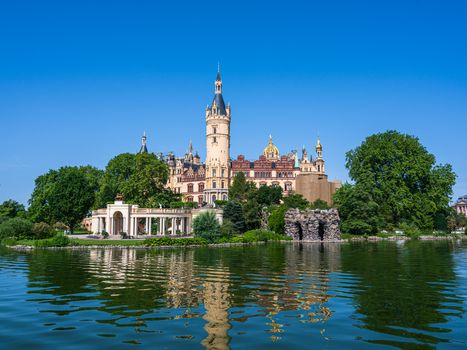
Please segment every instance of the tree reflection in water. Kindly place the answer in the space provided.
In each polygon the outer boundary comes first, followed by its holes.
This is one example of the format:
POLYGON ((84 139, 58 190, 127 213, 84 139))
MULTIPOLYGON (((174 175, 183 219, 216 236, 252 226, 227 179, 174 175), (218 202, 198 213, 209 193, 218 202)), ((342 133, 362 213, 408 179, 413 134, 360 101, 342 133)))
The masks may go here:
POLYGON ((160 334, 168 332, 181 339, 195 339, 206 349, 227 349, 242 332, 238 330, 251 324, 260 322, 270 341, 281 343, 289 330, 312 328, 323 341, 328 341, 327 328, 333 325, 333 313, 340 313, 339 309, 333 310, 332 298, 339 298, 355 307, 353 319, 359 320, 357 325, 349 319, 347 332, 355 335, 355 329, 367 329, 377 332, 366 338, 367 343, 391 345, 405 349, 411 341, 428 345, 446 341, 440 334, 449 330, 435 325, 447 322, 447 316, 439 310, 449 308, 451 314, 461 316, 463 312, 460 298, 447 292, 448 285, 455 284, 454 265, 450 248, 438 243, 423 244, 416 242, 399 245, 391 242, 376 244, 295 243, 242 246, 225 248, 167 249, 110 249, 35 251, 28 254, 31 302, 39 303, 41 311, 72 317, 73 313, 94 310, 96 323, 114 327, 114 335, 124 328, 143 343, 151 343, 156 338, 146 338, 145 333, 160 334), (183 335, 180 328, 173 329, 179 320, 184 322, 183 335), (407 338, 407 342, 401 341, 400 337, 407 338))

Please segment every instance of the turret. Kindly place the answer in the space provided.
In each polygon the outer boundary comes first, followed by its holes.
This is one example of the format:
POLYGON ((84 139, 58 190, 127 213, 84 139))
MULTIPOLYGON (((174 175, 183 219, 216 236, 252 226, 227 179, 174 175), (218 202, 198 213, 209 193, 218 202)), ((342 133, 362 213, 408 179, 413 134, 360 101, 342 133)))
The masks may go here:
POLYGON ((148 153, 147 146, 147 141, 146 132, 144 132, 142 137, 141 140, 141 145, 140 149, 138 153, 140 154, 144 153, 148 153))

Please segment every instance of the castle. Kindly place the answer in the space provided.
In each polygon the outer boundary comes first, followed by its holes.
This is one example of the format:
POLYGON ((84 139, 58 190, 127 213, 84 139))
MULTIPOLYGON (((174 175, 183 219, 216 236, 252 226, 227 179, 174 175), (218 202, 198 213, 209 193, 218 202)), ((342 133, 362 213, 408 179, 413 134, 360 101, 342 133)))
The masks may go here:
MULTIPOLYGON (((325 162, 323 156, 323 147, 318 137, 315 148, 316 153, 314 160, 304 147, 300 159, 296 151, 292 151, 286 155, 281 155, 271 136, 268 143, 259 159, 251 161, 240 155, 233 161, 230 157, 230 139, 231 109, 230 104, 225 104, 222 93, 223 86, 219 68, 214 85, 215 92, 212 104, 206 108, 205 114, 206 130, 206 161, 202 163, 199 155, 193 152, 193 147, 190 140, 189 151, 182 157, 176 157, 172 152, 165 156, 159 155, 169 166, 170 174, 167 187, 182 195, 183 200, 189 202, 197 202, 200 206, 207 205, 214 205, 216 200, 227 200, 229 187, 235 175, 240 172, 244 173, 248 181, 254 182, 257 187, 264 185, 282 187, 285 196, 293 192, 301 194, 310 201, 321 199, 331 204, 333 194, 341 185, 339 181, 329 181, 325 171, 325 162)), ((142 138, 140 153, 148 152, 146 134, 142 138)))

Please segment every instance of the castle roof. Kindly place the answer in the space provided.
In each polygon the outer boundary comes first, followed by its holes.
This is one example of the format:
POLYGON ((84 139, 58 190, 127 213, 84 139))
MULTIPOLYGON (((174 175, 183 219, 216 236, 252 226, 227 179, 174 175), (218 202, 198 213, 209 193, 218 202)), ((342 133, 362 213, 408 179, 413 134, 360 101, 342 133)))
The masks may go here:
POLYGON ((217 107, 219 111, 219 115, 227 115, 225 105, 222 94, 220 93, 216 93, 213 100, 213 105, 215 104, 217 107))

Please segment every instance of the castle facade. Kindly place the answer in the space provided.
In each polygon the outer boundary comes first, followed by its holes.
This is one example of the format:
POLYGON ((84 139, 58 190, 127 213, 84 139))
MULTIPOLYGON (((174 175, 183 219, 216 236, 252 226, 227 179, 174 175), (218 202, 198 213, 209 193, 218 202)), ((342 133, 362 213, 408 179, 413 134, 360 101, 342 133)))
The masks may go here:
MULTIPOLYGON (((167 187, 182 195, 183 200, 189 202, 196 202, 201 206, 206 205, 214 205, 216 200, 228 200, 228 190, 234 176, 240 172, 244 173, 248 181, 252 181, 258 187, 265 185, 282 187, 285 196, 293 192, 301 194, 310 201, 320 199, 332 204, 332 194, 341 186, 340 181, 329 181, 325 171, 325 162, 323 156, 323 147, 318 137, 315 148, 315 156, 308 155, 307 150, 303 147, 300 158, 297 151, 292 151, 285 155, 281 155, 279 149, 275 146, 271 134, 268 143, 257 160, 248 160, 242 155, 238 155, 234 161, 230 158, 231 117, 231 109, 230 104, 225 104, 222 93, 222 79, 218 68, 217 76, 214 84, 215 88, 213 101, 206 109, 205 114, 206 136, 206 160, 203 164, 198 153, 194 153, 191 141, 188 152, 182 157, 176 157, 172 152, 165 156, 158 156, 166 162, 170 170, 170 175, 167 187)), ((148 152, 146 144, 146 135, 144 135, 140 152, 148 152)))

